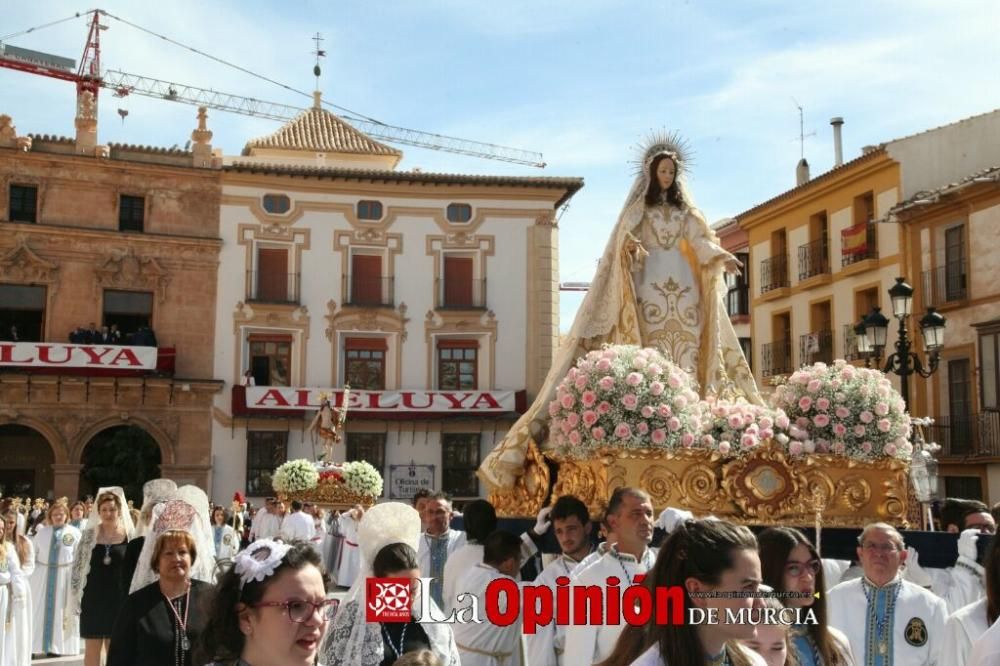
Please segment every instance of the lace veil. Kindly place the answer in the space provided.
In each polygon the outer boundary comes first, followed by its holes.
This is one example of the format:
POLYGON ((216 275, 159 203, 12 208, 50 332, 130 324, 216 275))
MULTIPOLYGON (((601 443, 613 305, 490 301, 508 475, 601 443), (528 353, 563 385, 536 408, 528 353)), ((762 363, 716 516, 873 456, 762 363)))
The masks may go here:
MULTIPOLYGON (((405 543, 417 551, 421 530, 421 522, 418 512, 406 503, 389 502, 376 505, 365 513, 358 528, 358 541, 360 549, 362 570, 349 591, 328 629, 323 641, 321 662, 327 666, 378 666, 384 658, 383 641, 379 624, 366 622, 366 578, 373 576, 373 560, 382 548, 393 543, 405 543)), ((443 624, 422 624, 433 650, 446 666, 458 666, 457 650, 449 625, 443 624)), ((414 599, 414 607, 419 609, 419 599, 414 599)))
POLYGON ((99 489, 89 515, 87 523, 88 527, 82 532, 82 537, 77 549, 70 580, 71 595, 71 603, 67 605, 67 620, 75 625, 78 621, 83 596, 90 570, 91 556, 92 551, 97 541, 97 535, 100 527, 99 500, 104 493, 111 493, 118 497, 120 504, 119 523, 125 530, 127 540, 131 540, 135 530, 123 489, 117 486, 112 487, 103 487, 99 489))

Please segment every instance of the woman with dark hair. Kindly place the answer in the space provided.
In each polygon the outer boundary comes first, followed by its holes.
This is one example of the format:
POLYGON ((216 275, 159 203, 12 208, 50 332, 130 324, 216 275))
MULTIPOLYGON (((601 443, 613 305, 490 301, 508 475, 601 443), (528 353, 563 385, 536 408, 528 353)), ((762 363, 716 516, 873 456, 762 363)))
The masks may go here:
POLYGON ((973 663, 969 661, 973 644, 984 635, 1000 616, 1000 538, 993 535, 985 561, 985 584, 986 596, 953 612, 946 622, 944 638, 941 654, 954 658, 956 664, 973 663))
MULTIPOLYGON (((422 601, 417 581, 421 575, 415 546, 420 538, 421 520, 415 509, 404 503, 390 502, 376 505, 365 514, 359 527, 362 574, 352 587, 336 615, 323 644, 321 659, 326 666, 389 666, 406 652, 430 648, 446 666, 457 666, 460 662, 450 624, 436 622, 418 623, 422 601), (408 623, 368 622, 366 615, 368 605, 365 579, 372 577, 408 578, 411 582, 411 619, 408 623)), ((426 599, 433 612, 441 613, 432 599, 426 599)))
POLYGON ((764 583, 780 593, 791 593, 796 596, 783 596, 784 605, 791 608, 810 608, 818 623, 794 627, 792 631, 792 645, 801 666, 851 666, 854 662, 849 643, 843 633, 829 625, 826 607, 824 572, 819 554, 801 531, 788 527, 770 527, 757 536, 764 583))
POLYGON ((721 520, 688 520, 677 527, 661 547, 655 565, 642 583, 654 596, 656 587, 680 586, 684 589, 683 612, 685 621, 691 608, 716 608, 722 621, 718 624, 651 624, 644 626, 629 625, 622 631, 614 650, 601 666, 704 666, 708 664, 727 664, 731 666, 767 666, 759 655, 739 645, 738 641, 755 637, 754 625, 724 623, 725 611, 758 608, 762 605, 752 596, 761 583, 761 569, 755 537, 749 529, 721 520), (739 592, 739 595, 711 594, 718 592, 739 592))
POLYGON ((195 665, 212 662, 213 666, 315 666, 322 637, 337 601, 326 598, 327 588, 319 556, 307 543, 285 544, 261 538, 236 555, 233 568, 221 577, 209 606, 208 618, 195 651, 195 665))

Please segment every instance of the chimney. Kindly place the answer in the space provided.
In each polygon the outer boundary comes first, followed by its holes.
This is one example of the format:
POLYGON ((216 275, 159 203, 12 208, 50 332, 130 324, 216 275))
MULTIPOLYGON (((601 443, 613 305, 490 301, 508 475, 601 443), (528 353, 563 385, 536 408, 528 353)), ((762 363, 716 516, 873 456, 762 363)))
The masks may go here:
POLYGON ((211 140, 213 136, 213 132, 207 129, 207 111, 206 107, 202 106, 198 108, 198 127, 193 131, 191 136, 193 143, 192 148, 193 166, 203 168, 211 168, 213 164, 213 160, 211 140))
POLYGON ((843 164, 843 154, 841 128, 844 123, 843 117, 835 117, 830 120, 830 123, 833 127, 834 139, 835 161, 834 167, 837 167, 843 164))
POLYGON ((809 165, 806 159, 802 158, 797 165, 796 170, 796 186, 801 186, 810 180, 810 172, 809 165))

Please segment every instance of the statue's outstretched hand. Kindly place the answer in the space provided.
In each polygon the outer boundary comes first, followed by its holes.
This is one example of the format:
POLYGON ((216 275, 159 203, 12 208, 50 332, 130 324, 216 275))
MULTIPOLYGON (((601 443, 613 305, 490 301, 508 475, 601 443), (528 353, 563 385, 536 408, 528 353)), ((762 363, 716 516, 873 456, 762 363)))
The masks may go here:
POLYGON ((724 269, 726 273, 737 275, 740 275, 743 264, 734 257, 731 257, 724 260, 724 269))

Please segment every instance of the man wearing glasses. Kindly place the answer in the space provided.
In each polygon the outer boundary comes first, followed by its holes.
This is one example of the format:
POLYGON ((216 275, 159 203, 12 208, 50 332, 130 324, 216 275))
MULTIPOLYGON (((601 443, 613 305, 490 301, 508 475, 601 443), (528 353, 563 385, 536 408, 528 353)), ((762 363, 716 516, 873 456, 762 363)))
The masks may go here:
POLYGON ((839 584, 829 591, 827 601, 830 624, 846 634, 856 661, 867 666, 912 666, 945 664, 950 661, 947 655, 940 654, 944 627, 948 612, 944 601, 916 584, 902 579, 900 569, 908 556, 902 536, 894 527, 885 523, 872 523, 865 527, 859 539, 857 554, 864 573, 863 577, 839 584))

